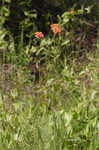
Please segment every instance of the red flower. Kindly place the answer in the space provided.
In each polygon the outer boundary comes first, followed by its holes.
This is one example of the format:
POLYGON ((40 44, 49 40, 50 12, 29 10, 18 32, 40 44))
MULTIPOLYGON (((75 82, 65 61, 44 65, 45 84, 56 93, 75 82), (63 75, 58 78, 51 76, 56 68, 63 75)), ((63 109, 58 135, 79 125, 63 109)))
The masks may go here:
POLYGON ((53 31, 54 34, 61 33, 61 29, 59 25, 57 24, 51 24, 50 26, 52 31, 53 31))
POLYGON ((36 32, 35 31, 34 36, 41 39, 44 38, 44 34, 41 32, 36 32))

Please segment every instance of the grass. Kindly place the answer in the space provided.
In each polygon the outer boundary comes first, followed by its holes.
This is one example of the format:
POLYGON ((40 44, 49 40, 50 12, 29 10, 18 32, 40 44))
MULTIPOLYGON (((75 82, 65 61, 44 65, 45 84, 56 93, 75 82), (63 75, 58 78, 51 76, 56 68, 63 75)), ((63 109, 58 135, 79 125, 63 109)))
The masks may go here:
MULTIPOLYGON (((17 54, 15 48, 13 38, 10 34, 4 27, 0 27, 0 74, 0 150, 99 150, 99 52, 98 35, 93 43, 91 43, 92 37, 89 36, 90 28, 89 26, 80 24, 80 29, 79 34, 75 34, 79 23, 74 15, 71 17, 68 13, 64 13, 63 18, 59 18, 62 31, 61 36, 53 35, 52 33, 41 40, 36 38, 30 39, 29 43, 25 45, 23 40, 24 38, 23 30, 22 29, 21 40, 17 46, 19 50, 17 54), (72 31, 67 31, 69 27, 72 31)), ((82 11, 76 12, 81 15, 82 11)), ((90 33, 93 37, 93 34, 90 33)))
POLYGON ((88 56, 90 63, 86 64, 82 64, 81 70, 75 73, 75 68, 78 69, 76 62, 70 69, 67 64, 59 75, 54 69, 53 73, 49 72, 45 79, 41 80, 37 83, 31 82, 28 81, 29 74, 21 68, 15 70, 13 69, 9 76, 10 80, 4 80, 3 81, 4 77, 1 82, 0 99, 0 148, 3 150, 50 150, 83 150, 99 150, 99 109, 99 89, 98 85, 99 77, 99 71, 98 66, 99 61, 98 52, 95 57, 91 56, 93 54, 88 54, 88 56))

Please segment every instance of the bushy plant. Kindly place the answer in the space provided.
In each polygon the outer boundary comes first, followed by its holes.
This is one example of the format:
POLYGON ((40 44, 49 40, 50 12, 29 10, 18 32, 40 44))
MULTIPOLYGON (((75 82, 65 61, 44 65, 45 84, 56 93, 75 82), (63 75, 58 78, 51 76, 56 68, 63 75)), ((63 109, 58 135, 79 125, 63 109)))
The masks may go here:
MULTIPOLYGON (((32 1, 20 1, 2 0, 0 3, 0 73, 0 149, 3 150, 98 150, 99 148, 99 89, 98 85, 99 75, 99 55, 98 51, 99 47, 98 22, 98 9, 95 10, 96 2, 94 6, 88 4, 88 8, 83 5, 87 6, 87 1, 80 0, 78 5, 78 1, 55 1, 54 5, 60 6, 64 5, 64 12, 53 15, 53 9, 45 14, 39 14, 37 9, 32 9, 32 1), (20 8, 18 11, 10 12, 15 6, 16 9, 20 8), (37 21, 39 17, 43 18, 43 24, 41 20, 37 21), (43 26, 38 29, 38 23, 43 26), (81 2, 84 7, 80 7, 81 2), (16 20, 12 20, 13 16, 16 20), (68 3, 68 9, 66 9, 68 3), (18 5, 13 5, 15 3, 18 5)), ((45 1, 45 4, 52 6, 53 1, 45 1)))

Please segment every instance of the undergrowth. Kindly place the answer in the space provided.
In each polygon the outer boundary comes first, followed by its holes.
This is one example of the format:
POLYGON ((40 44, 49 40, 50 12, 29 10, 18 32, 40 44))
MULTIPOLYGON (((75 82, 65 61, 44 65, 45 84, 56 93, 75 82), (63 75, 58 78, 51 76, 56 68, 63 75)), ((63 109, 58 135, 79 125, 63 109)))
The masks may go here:
MULTIPOLYGON (((6 20, 9 15, 9 10, 8 5, 4 5, 0 11, 1 16, 0 17, 1 22, 0 27, 0 149, 3 150, 99 150, 99 49, 98 20, 97 22, 98 13, 93 18, 94 7, 81 8, 77 10, 73 9, 69 10, 58 16, 58 23, 48 23, 49 29, 47 34, 37 31, 36 33, 37 28, 29 33, 25 32, 28 31, 30 26, 34 26, 34 22, 28 26, 31 21, 31 17, 37 17, 30 14, 26 13, 28 17, 23 20, 20 25, 20 32, 17 45, 13 36, 9 30, 4 25, 6 20)), ((6 3, 10 3, 10 1, 6 1, 6 3)))

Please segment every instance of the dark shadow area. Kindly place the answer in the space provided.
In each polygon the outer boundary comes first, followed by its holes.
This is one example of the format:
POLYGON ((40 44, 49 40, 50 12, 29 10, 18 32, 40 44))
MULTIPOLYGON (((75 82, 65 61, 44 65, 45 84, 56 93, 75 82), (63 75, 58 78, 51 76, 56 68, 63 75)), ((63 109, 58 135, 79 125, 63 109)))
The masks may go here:
MULTIPOLYGON (((15 45, 15 49, 17 49, 17 46, 20 38, 19 38, 21 33, 20 24, 26 17, 24 13, 24 10, 27 9, 30 11, 32 10, 36 10, 37 14, 37 18, 34 20, 33 20, 38 30, 38 31, 42 31, 45 34, 49 33, 48 32, 48 30, 46 26, 46 17, 49 13, 51 15, 51 19, 50 16, 47 21, 53 22, 57 22, 57 18, 56 20, 57 15, 62 13, 63 11, 64 13, 64 8, 58 7, 52 6, 54 5, 49 5, 43 0, 34 0, 29 2, 27 7, 27 5, 26 5, 25 6, 25 1, 16 0, 12 0, 9 7, 10 11, 10 14, 4 25, 7 30, 10 31, 14 39, 15 45)), ((27 1, 26 3, 27 4, 27 1)))

